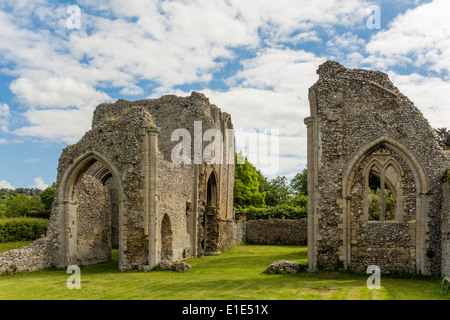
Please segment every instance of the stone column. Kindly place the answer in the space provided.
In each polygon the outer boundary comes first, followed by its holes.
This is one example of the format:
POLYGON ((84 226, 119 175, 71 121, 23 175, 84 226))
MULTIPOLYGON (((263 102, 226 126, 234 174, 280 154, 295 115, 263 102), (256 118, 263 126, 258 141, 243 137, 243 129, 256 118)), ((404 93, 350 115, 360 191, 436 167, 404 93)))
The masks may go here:
POLYGON ((149 265, 152 267, 160 262, 157 252, 158 242, 158 236, 156 222, 156 206, 157 176, 157 164, 158 142, 159 129, 150 126, 146 128, 146 133, 144 137, 144 165, 143 169, 145 186, 144 187, 144 229, 145 233, 148 237, 149 243, 149 265))
POLYGON ((316 227, 315 223, 316 215, 315 213, 316 209, 315 189, 316 161, 316 151, 317 145, 315 137, 316 135, 316 119, 313 117, 307 117, 304 121, 307 126, 307 169, 308 177, 307 175, 308 193, 308 229, 307 233, 308 251, 308 260, 309 270, 314 271, 317 265, 316 256, 316 227))

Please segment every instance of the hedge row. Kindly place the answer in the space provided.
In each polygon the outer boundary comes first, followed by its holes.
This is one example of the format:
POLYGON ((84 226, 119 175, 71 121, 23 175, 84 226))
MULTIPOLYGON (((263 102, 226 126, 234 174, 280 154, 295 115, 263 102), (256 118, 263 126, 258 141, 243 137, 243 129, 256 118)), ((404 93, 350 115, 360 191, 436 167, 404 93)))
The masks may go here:
POLYGON ((279 205, 279 206, 260 208, 248 207, 250 208, 235 209, 235 216, 236 220, 247 220, 270 219, 299 219, 307 217, 307 207, 298 207, 286 205, 279 205))
POLYGON ((48 220, 44 219, 26 218, 22 218, 20 219, 0 219, 0 243, 22 241, 31 241, 37 239, 41 235, 46 233, 48 220))
POLYGON ((27 213, 27 217, 31 218, 48 219, 49 219, 51 212, 51 210, 44 210, 46 211, 33 212, 29 212, 27 213))

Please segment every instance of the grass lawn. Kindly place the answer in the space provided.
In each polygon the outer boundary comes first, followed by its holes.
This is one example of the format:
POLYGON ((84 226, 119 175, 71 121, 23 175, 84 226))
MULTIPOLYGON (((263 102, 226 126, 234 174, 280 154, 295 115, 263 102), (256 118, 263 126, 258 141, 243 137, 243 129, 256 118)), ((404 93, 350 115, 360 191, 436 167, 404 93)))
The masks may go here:
MULTIPOLYGON (((366 286, 367 275, 357 275, 341 272, 326 272, 278 275, 269 275, 261 272, 274 261, 283 259, 293 261, 306 262, 307 250, 306 246, 272 246, 237 245, 218 255, 189 259, 185 261, 193 267, 190 271, 180 273, 168 271, 138 272, 134 271, 118 272, 118 250, 113 251, 113 262, 81 267, 81 289, 69 290, 65 284, 69 276, 65 270, 44 270, 20 273, 16 275, 7 275, 0 277, 0 299, 134 299, 201 300, 214 299, 245 300, 348 299, 356 300, 377 299, 417 299, 421 300, 434 299, 443 299, 450 300, 450 295, 446 296, 441 293, 439 278, 424 278, 398 279, 381 276, 381 290, 369 290, 366 286)), ((12 244, 0 244, 0 252, 11 249, 12 244)), ((27 243, 16 243, 17 247, 27 243)))

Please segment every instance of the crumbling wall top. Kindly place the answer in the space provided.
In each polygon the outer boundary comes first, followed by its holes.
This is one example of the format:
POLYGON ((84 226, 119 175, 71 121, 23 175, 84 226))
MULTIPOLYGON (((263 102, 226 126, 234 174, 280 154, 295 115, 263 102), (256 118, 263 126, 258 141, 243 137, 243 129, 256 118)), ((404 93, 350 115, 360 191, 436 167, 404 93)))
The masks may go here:
POLYGON ((319 66, 316 72, 319 76, 318 82, 326 81, 341 80, 347 79, 372 83, 390 91, 395 95, 401 94, 400 92, 393 84, 389 79, 388 75, 384 72, 371 70, 361 69, 352 69, 346 68, 339 63, 334 61, 329 60, 319 66))

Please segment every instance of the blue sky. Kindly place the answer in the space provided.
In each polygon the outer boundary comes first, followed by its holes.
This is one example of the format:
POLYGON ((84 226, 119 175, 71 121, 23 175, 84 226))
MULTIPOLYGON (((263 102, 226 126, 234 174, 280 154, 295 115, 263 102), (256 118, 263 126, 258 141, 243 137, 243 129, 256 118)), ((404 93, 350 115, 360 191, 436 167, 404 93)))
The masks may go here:
POLYGON ((306 130, 303 120, 309 113, 307 94, 309 87, 318 79, 315 71, 319 65, 329 59, 337 61, 347 67, 375 69, 388 73, 394 84, 416 104, 434 128, 449 127, 450 72, 450 0, 420 1, 413 0, 389 1, 343 0, 269 0, 87 1, 9 0, 0 2, 0 187, 45 187, 56 181, 58 159, 64 146, 77 142, 90 127, 93 111, 98 104, 122 99, 133 100, 158 97, 164 94, 188 95, 194 90, 202 92, 223 111, 231 113, 235 128, 279 130, 279 166, 277 172, 261 171, 270 177, 279 173, 290 178, 306 166, 306 130), (68 28, 68 20, 74 12, 67 10, 73 4, 80 9, 80 28, 68 28), (368 28, 367 20, 377 17, 373 8, 379 8, 380 28, 368 28))

